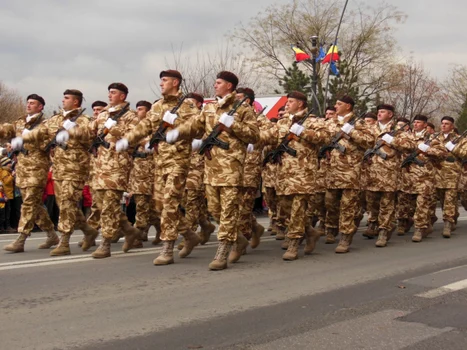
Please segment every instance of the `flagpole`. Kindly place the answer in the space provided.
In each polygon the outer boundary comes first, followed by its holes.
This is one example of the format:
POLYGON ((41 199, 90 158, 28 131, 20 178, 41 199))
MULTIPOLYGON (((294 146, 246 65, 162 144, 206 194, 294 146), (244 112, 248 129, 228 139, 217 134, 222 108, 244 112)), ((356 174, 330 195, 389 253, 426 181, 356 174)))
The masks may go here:
MULTIPOLYGON (((324 100, 324 104, 323 108, 324 110, 326 109, 327 99, 328 90, 330 77, 331 67, 333 61, 333 57, 334 49, 331 51, 331 55, 329 64, 327 80, 325 90, 324 100)), ((343 19, 348 3, 348 0, 346 0, 340 19, 336 33, 335 39, 334 42, 335 47, 337 47, 337 42, 340 29, 343 19)))

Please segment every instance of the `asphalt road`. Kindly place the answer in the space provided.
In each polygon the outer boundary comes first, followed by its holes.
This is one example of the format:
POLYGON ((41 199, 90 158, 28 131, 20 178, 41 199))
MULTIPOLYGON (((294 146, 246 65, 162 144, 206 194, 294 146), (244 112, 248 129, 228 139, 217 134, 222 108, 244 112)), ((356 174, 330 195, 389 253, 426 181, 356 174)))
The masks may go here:
MULTIPOLYGON (((153 266, 152 261, 162 248, 150 246, 125 254, 120 252, 122 243, 113 244, 111 259, 93 260, 88 253, 81 253, 77 245, 82 233, 76 232, 73 238, 72 255, 64 258, 50 258, 47 251, 35 249, 43 239, 43 233, 34 234, 28 241, 25 254, 0 253, 0 349, 270 349, 467 349, 467 214, 462 210, 458 228, 451 239, 441 238, 442 223, 438 222, 433 235, 421 243, 411 243, 410 235, 392 238, 387 248, 376 248, 373 241, 361 237, 362 227, 355 237, 350 254, 338 255, 333 252, 335 245, 325 245, 321 239, 314 254, 292 262, 283 262, 279 243, 266 234, 260 246, 224 271, 212 272, 206 268, 217 250, 214 238, 205 246, 196 248, 190 257, 183 259, 176 258, 175 264, 164 267, 153 266)), ((16 235, 0 235, 0 245, 9 242, 16 235)))

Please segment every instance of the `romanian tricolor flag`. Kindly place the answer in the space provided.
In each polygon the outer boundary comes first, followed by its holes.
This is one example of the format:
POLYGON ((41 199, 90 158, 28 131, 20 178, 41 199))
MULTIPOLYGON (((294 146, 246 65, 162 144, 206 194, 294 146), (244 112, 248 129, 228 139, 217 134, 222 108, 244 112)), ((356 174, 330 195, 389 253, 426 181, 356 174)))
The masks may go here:
POLYGON ((295 52, 295 58, 296 62, 300 62, 305 60, 309 60, 310 59, 310 55, 309 55, 295 45, 291 45, 292 50, 295 52))
POLYGON ((329 63, 332 61, 334 62, 339 60, 340 58, 338 53, 338 49, 337 45, 331 45, 325 57, 322 61, 323 65, 325 63, 329 63))

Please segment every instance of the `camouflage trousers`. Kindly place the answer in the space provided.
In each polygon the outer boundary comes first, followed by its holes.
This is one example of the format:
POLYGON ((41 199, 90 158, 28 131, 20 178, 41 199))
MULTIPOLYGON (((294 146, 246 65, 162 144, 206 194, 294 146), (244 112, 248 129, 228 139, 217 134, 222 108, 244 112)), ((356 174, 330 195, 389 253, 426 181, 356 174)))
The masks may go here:
POLYGON ((127 220, 126 215, 122 212, 120 202, 124 191, 114 190, 95 190, 93 200, 96 204, 97 211, 100 212, 100 224, 102 236, 105 238, 111 239, 119 230, 122 219, 127 220))
POLYGON ((292 194, 294 195, 277 196, 280 204, 280 217, 278 221, 282 223, 287 221, 287 237, 290 239, 299 239, 304 236, 307 224, 309 223, 307 213, 308 204, 310 195, 308 194, 292 194))
POLYGON ((257 192, 257 188, 251 187, 240 187, 239 202, 239 220, 237 230, 237 234, 242 234, 248 238, 252 236, 252 230, 256 225, 256 218, 253 214, 254 205, 256 197, 257 192))
POLYGON ((325 196, 326 213, 325 226, 327 228, 338 228, 340 233, 347 234, 352 234, 356 232, 357 228, 355 224, 355 218, 360 209, 359 207, 360 191, 352 189, 327 189, 325 196))
POLYGON ((278 203, 277 196, 275 188, 271 187, 265 187, 263 194, 268 207, 268 214, 271 220, 277 220, 278 210, 278 203))
POLYGON ((185 216, 188 227, 190 227, 192 231, 196 232, 199 222, 203 222, 208 220, 207 210, 206 203, 205 195, 205 191, 186 189, 185 192, 184 202, 183 200, 185 211, 185 216))
POLYGON ((134 226, 142 231, 142 232, 147 233, 151 225, 156 226, 160 223, 160 219, 155 210, 155 203, 151 195, 138 194, 134 194, 133 197, 136 207, 135 223, 134 226))
POLYGON ((460 196, 461 204, 467 212, 467 190, 464 190, 460 192, 460 196))
POLYGON ((436 191, 437 197, 439 198, 443 212, 443 220, 448 222, 454 223, 458 215, 458 202, 457 189, 441 189, 437 188, 436 191))
POLYGON ((308 203, 307 215, 310 219, 314 216, 317 216, 320 221, 324 222, 326 214, 325 199, 325 192, 317 192, 309 196, 308 203))
POLYGON ((43 188, 39 187, 25 187, 20 189, 23 202, 21 208, 21 213, 17 232, 27 234, 28 236, 33 229, 35 223, 39 226, 41 230, 46 232, 54 230, 54 225, 49 216, 46 209, 42 203, 43 188))
POLYGON ((179 170, 178 171, 174 169, 174 171, 165 174, 160 171, 156 171, 154 186, 154 198, 156 206, 156 212, 161 217, 161 240, 168 241, 177 240, 179 234, 184 235, 189 228, 186 220, 181 210, 181 206, 185 190, 187 171, 179 170))
POLYGON ((97 206, 95 198, 96 196, 96 192, 90 185, 89 189, 92 197, 91 212, 90 216, 88 217, 87 222, 91 227, 97 230, 99 229, 100 225, 100 221, 101 213, 97 206))
POLYGON ((206 194, 208 202, 208 210, 219 225, 218 234, 218 240, 226 240, 231 242, 235 242, 237 238, 237 228, 239 213, 239 200, 240 188, 231 186, 216 186, 206 185, 206 194))
POLYGON ((413 217, 414 221, 415 228, 428 228, 430 221, 430 208, 433 198, 433 196, 426 193, 418 194, 413 194, 402 192, 398 192, 398 201, 397 218, 400 220, 405 220, 413 217))
POLYGON ((395 192, 371 191, 366 191, 367 209, 370 214, 368 221, 370 222, 378 223, 378 226, 380 229, 391 230, 395 217, 395 192))
POLYGON ((54 189, 57 205, 60 211, 58 226, 58 231, 63 234, 67 235, 71 235, 74 231, 76 223, 86 221, 83 213, 77 205, 81 198, 84 185, 84 181, 56 180, 54 182, 54 189))

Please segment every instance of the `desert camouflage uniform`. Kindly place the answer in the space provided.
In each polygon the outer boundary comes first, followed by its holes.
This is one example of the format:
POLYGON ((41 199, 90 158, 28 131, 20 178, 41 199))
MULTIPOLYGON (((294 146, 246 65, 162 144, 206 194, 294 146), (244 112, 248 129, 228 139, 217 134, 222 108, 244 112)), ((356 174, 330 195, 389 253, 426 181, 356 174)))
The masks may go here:
MULTIPOLYGON (((247 143, 256 143, 259 138, 259 132, 256 122, 256 117, 250 106, 245 103, 237 109, 234 116, 235 120, 229 131, 222 132, 219 136, 220 140, 229 143, 229 149, 225 150, 218 147, 213 147, 210 153, 212 158, 205 157, 205 167, 204 182, 206 186, 206 194, 208 201, 208 210, 219 224, 218 237, 219 241, 235 242, 237 238, 237 227, 239 211, 239 189, 243 182, 243 171, 246 154, 247 143)), ((191 122, 183 125, 179 128, 180 137, 186 139, 201 138, 205 134, 209 135, 218 123, 221 115, 230 111, 236 102, 235 91, 220 100, 206 105, 200 115, 191 122)))
MULTIPOLYGON (((94 183, 97 157, 91 156, 89 158, 89 175, 87 181, 92 199, 92 202, 90 210, 90 214, 86 222, 92 227, 97 230, 100 224, 100 211, 97 210, 97 206, 94 197, 96 196, 94 188, 95 187, 94 183)), ((98 118, 94 117, 90 117, 90 123, 94 122, 98 118)))
MULTIPOLYGON (((30 235, 35 223, 44 231, 49 232, 54 231, 54 225, 50 219, 46 210, 42 203, 42 198, 45 185, 46 185, 50 162, 49 156, 43 151, 47 144, 47 140, 23 145, 28 154, 19 153, 16 168, 16 186, 20 189, 23 202, 21 208, 21 214, 18 226, 18 232, 30 235)), ((17 136, 21 137, 24 129, 31 129, 31 127, 42 130, 46 128, 43 119, 43 114, 40 113, 33 116, 31 120, 27 123, 26 116, 20 118, 12 124, 6 123, 0 126, 0 138, 5 139, 10 139, 17 136)))
POLYGON ((188 173, 186 184, 184 201, 185 215, 188 225, 192 231, 196 231, 198 227, 199 223, 204 223, 208 221, 208 216, 205 195, 205 189, 203 181, 204 179, 204 168, 205 164, 204 155, 200 155, 197 151, 192 153, 190 160, 190 167, 188 173))
POLYGON ((462 163, 461 174, 459 181, 458 192, 460 196, 461 203, 465 210, 467 210, 467 160, 463 159, 461 163, 462 163))
MULTIPOLYGON (((154 154, 155 166, 154 189, 154 197, 157 215, 161 217, 161 239, 164 241, 175 241, 178 237, 178 233, 185 235, 190 228, 181 212, 181 205, 185 189, 186 180, 190 164, 191 148, 191 141, 180 140, 173 144, 169 144, 165 142, 160 142, 154 154)), ((138 143, 143 138, 153 134, 158 130, 165 112, 170 110, 177 105, 181 97, 181 93, 175 96, 166 96, 154 103, 146 118, 138 124, 134 130, 126 136, 130 144, 138 143)), ((194 118, 198 113, 197 107, 186 99, 177 112, 178 117, 175 121, 174 128, 194 118)))

